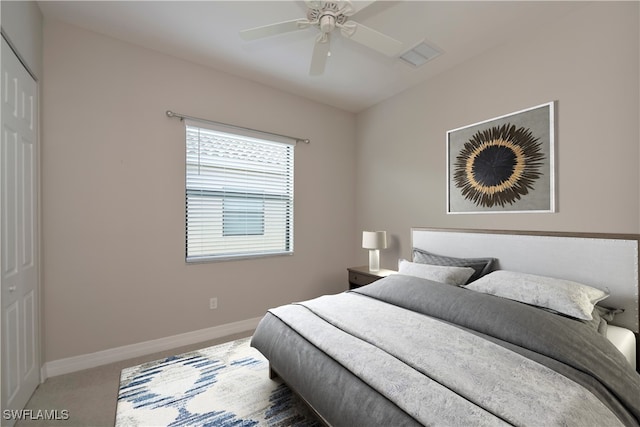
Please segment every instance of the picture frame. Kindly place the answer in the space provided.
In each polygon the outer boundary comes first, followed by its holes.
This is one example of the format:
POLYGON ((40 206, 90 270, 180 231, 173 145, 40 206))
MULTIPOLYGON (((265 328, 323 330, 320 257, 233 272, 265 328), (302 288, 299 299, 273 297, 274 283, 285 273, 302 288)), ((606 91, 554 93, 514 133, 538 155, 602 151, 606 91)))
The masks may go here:
POLYGON ((510 213, 555 213, 555 101, 546 103, 448 131, 446 140, 447 166, 447 214, 510 213))

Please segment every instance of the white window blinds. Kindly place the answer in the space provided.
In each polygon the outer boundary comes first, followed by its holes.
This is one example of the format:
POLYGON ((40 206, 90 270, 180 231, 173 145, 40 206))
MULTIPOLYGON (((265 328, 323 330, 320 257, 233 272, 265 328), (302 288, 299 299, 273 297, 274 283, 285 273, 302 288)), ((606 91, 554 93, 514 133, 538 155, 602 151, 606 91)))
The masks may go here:
POLYGON ((242 134, 224 127, 196 122, 186 121, 186 256, 187 262, 293 253, 294 163, 294 145, 275 141, 269 134, 257 138, 255 132, 242 134))

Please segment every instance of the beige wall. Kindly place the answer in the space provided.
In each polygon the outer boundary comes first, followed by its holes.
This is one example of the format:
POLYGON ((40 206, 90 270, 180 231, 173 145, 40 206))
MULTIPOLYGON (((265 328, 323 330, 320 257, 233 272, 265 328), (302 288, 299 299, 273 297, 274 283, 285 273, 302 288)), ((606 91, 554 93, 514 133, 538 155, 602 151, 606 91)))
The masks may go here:
POLYGON ((43 154, 43 198, 44 304, 46 360, 50 361, 262 316, 269 307, 346 289, 346 269, 354 260, 355 120, 354 115, 238 78, 61 23, 45 20, 44 33, 43 154), (260 259, 188 265, 184 262, 184 127, 178 120, 165 117, 168 109, 184 114, 311 139, 311 145, 299 144, 295 152, 295 255, 260 259), (218 310, 208 310, 209 297, 218 297, 218 310))
POLYGON ((346 266, 366 263, 366 252, 359 247, 361 229, 387 229, 393 247, 382 252, 383 267, 394 268, 398 256, 409 256, 409 227, 424 226, 618 232, 640 233, 640 165, 638 3, 592 3, 542 29, 537 36, 504 45, 356 116, 218 72, 53 21, 45 21, 43 104, 43 259, 46 362, 260 316, 270 306, 344 289, 346 266), (312 144, 296 148, 296 252, 295 256, 186 266, 184 259, 183 125, 164 116, 166 109, 246 126, 312 138, 312 144), (445 135, 447 130, 553 100, 558 101, 557 165, 558 213, 548 214, 445 215, 445 135), (207 301, 212 296, 219 297, 219 310, 209 311, 207 301))
MULTIPOLYGON (((409 228, 414 226, 639 233, 640 229, 639 122, 639 4, 635 2, 595 2, 559 19, 554 25, 544 28, 534 37, 516 42, 508 41, 504 46, 487 52, 453 70, 379 104, 357 116, 357 203, 356 207, 357 229, 386 229, 391 236, 391 247, 381 252, 381 264, 387 268, 395 268, 398 257, 410 257, 409 228), (448 130, 544 103, 557 100, 557 212, 552 214, 446 215, 446 163, 445 138, 448 130)), ((366 262, 366 253, 358 252, 359 262, 366 262)))

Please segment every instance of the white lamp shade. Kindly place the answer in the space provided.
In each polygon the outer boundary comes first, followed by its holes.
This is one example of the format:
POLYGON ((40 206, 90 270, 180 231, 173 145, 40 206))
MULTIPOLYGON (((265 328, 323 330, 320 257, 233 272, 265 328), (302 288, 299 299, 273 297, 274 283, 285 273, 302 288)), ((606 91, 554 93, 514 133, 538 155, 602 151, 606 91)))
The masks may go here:
POLYGON ((366 249, 383 249, 387 248, 386 231, 363 231, 362 247, 366 249))

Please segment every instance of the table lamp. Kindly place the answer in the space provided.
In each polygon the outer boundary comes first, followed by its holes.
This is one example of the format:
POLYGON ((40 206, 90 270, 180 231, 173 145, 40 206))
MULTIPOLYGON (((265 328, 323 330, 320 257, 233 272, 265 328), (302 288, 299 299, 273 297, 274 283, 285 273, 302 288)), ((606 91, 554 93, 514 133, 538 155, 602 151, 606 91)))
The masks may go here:
POLYGON ((369 250, 369 271, 379 271, 380 267, 379 260, 379 250, 387 248, 386 231, 363 231, 362 247, 369 250))

